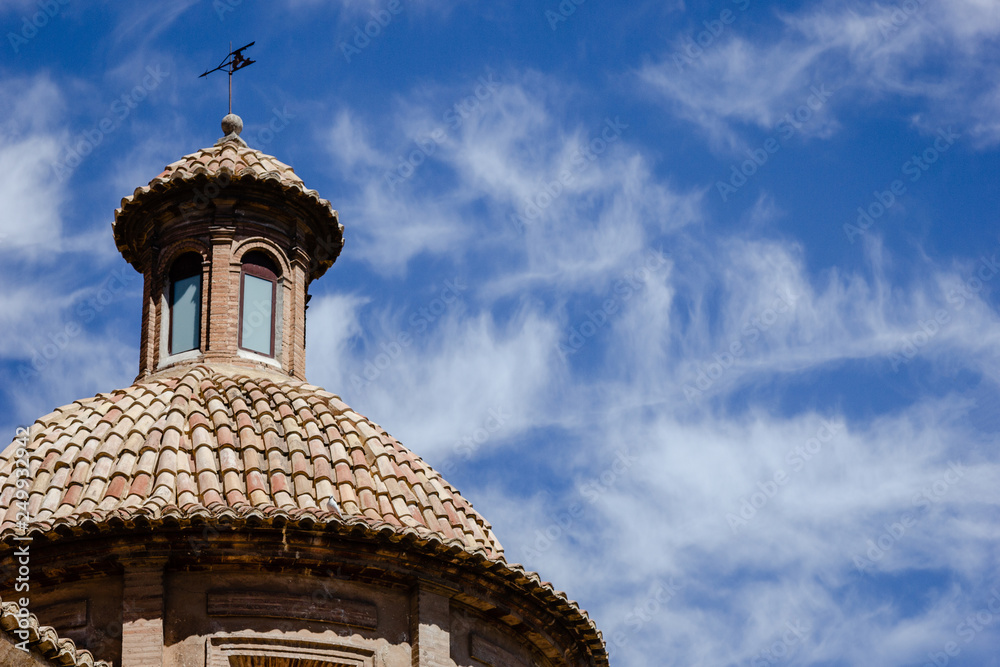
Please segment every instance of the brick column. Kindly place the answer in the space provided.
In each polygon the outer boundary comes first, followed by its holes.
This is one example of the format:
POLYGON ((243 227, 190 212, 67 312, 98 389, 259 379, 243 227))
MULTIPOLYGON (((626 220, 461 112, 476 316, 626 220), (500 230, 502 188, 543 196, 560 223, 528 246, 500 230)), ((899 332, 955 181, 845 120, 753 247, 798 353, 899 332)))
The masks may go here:
POLYGON ((450 656, 450 601, 447 597, 430 591, 419 585, 411 595, 411 631, 412 643, 411 658, 413 667, 450 667, 454 664, 450 656))
MULTIPOLYGON (((231 225, 221 225, 211 228, 211 268, 207 288, 204 292, 203 297, 208 305, 209 316, 208 329, 208 339, 204 357, 209 358, 230 358, 236 355, 238 342, 237 333, 239 306, 239 287, 233 284, 232 253, 234 230, 231 225)), ((221 216, 217 213, 217 223, 221 216)))
POLYGON ((160 248, 156 242, 152 242, 150 246, 142 253, 141 263, 137 269, 143 276, 143 289, 142 320, 140 330, 140 353, 139 374, 140 378, 155 371, 159 352, 159 302, 162 286, 156 283, 159 269, 159 258, 160 248))
POLYGON ((143 289, 142 320, 140 328, 140 349, 139 378, 147 375, 155 370, 156 366, 155 352, 153 348, 153 343, 158 331, 155 320, 156 308, 153 298, 154 289, 152 284, 153 278, 148 269, 143 276, 143 289))
POLYGON ((290 307, 285 309, 286 313, 284 323, 288 348, 287 361, 287 369, 296 379, 305 380, 305 299, 307 287, 307 274, 306 269, 309 264, 309 256, 300 244, 292 249, 289 257, 291 269, 290 307))
POLYGON ((127 566, 124 575, 122 651, 122 667, 162 667, 163 647, 163 562, 156 562, 127 566))

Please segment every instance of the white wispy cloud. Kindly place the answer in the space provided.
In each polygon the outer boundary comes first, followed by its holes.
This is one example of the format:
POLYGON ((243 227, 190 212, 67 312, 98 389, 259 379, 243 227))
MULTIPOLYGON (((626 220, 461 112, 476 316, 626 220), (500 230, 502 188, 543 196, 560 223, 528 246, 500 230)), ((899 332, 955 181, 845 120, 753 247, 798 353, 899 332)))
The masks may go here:
POLYGON ((0 181, 0 200, 4 201, 0 215, 0 254, 16 251, 35 254, 43 250, 43 244, 60 235, 62 225, 61 208, 66 192, 53 177, 52 166, 57 160, 66 133, 56 124, 64 106, 63 96, 57 86, 45 75, 30 79, 5 79, 0 82, 0 108, 4 119, 0 128, 0 167, 5 175, 0 181))
POLYGON ((660 61, 646 64, 637 71, 638 78, 677 115, 699 126, 717 147, 734 148, 740 145, 739 130, 748 125, 772 130, 784 116, 807 103, 813 86, 824 86, 836 92, 829 104, 821 107, 802 129, 804 136, 829 134, 837 129, 837 109, 872 103, 888 96, 916 100, 925 109, 911 119, 917 125, 931 130, 945 123, 961 124, 982 143, 994 143, 1000 135, 996 121, 998 80, 991 45, 1000 29, 996 8, 980 0, 965 0, 947 3, 918 2, 894 4, 867 4, 831 0, 797 13, 777 13, 767 37, 748 37, 740 26, 741 13, 704 47, 693 46, 690 36, 680 36, 660 61), (923 66, 930 60, 947 63, 943 72, 934 73, 923 66))
MULTIPOLYGON (((379 305, 374 295, 317 296, 318 307, 338 333, 329 337, 311 328, 311 362, 323 384, 346 389, 362 377, 353 403, 373 415, 393 415, 389 431, 438 462, 461 465, 536 441, 543 464, 508 480, 499 472, 470 494, 506 545, 509 554, 590 603, 617 661, 638 665, 670 648, 665 664, 739 664, 759 658, 775 646, 804 663, 870 664, 918 659, 952 639, 962 613, 977 606, 975 583, 988 570, 996 532, 990 525, 1000 497, 988 482, 997 475, 996 435, 970 418, 997 384, 997 315, 981 289, 968 291, 980 264, 934 266, 903 283, 878 235, 865 235, 865 269, 808 271, 800 243, 769 235, 767 219, 779 214, 775 203, 761 199, 746 230, 724 236, 710 232, 698 192, 682 193, 654 175, 647 158, 623 133, 520 230, 509 225, 509 216, 572 164, 572 156, 601 130, 558 121, 559 96, 527 76, 510 75, 478 112, 436 144, 434 154, 392 192, 382 178, 393 152, 375 142, 366 121, 345 111, 336 123, 343 173, 355 173, 361 195, 349 205, 355 210, 401 200, 446 230, 474 210, 473 233, 446 237, 438 248, 406 236, 407 219, 389 222, 365 252, 364 261, 410 261, 418 252, 437 253, 459 268, 486 246, 499 256, 477 267, 480 282, 393 357, 393 344, 438 285, 420 296, 379 305), (781 380, 814 379, 861 362, 849 375, 867 387, 921 364, 946 374, 959 367, 984 378, 982 390, 909 398, 879 417, 856 416, 834 400, 824 409, 784 409, 762 399, 731 403, 748 390, 781 380), (919 600, 894 597, 876 585, 887 577, 917 581, 938 575, 944 583, 919 600), (499 406, 511 413, 508 427, 487 433, 489 410, 499 406), (925 326, 943 309, 949 318, 930 335, 925 326), (484 444, 470 449, 460 443, 480 428, 484 444), (889 530, 880 552, 867 552, 889 530)), ((394 124, 405 146, 435 129, 443 104, 438 99, 400 102, 408 121, 394 124)), ((770 123, 777 103, 766 98, 740 112, 751 122, 770 123)))
POLYGON ((331 156, 348 179, 356 184, 357 193, 338 205, 355 220, 360 254, 379 271, 401 271, 412 258, 422 253, 453 255, 493 247, 523 265, 498 277, 493 289, 511 293, 537 282, 595 286, 626 266, 644 248, 649 232, 643 227, 650 218, 657 221, 656 233, 670 231, 698 221, 701 192, 680 192, 652 178, 647 161, 628 144, 629 120, 620 116, 595 119, 590 127, 579 122, 567 127, 545 106, 558 84, 533 73, 502 76, 488 71, 469 84, 439 90, 432 100, 424 89, 411 100, 400 100, 388 132, 377 131, 346 111, 338 113, 330 138, 331 156), (494 232, 470 244, 474 228, 488 223, 494 232), (390 137, 379 145, 370 140, 377 134, 390 137), (573 221, 571 233, 566 233, 567 222, 573 221))
POLYGON ((334 295, 317 298, 310 310, 310 379, 336 389, 356 408, 376 419, 378 415, 393 415, 382 424, 422 455, 445 460, 458 454, 457 446, 465 437, 472 436, 494 412, 499 414, 502 422, 488 432, 507 439, 545 419, 538 411, 540 392, 550 385, 556 369, 556 328, 550 319, 528 307, 510 320, 499 323, 488 313, 470 314, 467 302, 473 298, 460 278, 447 281, 459 287, 457 291, 436 290, 427 300, 414 299, 412 305, 399 312, 360 312, 369 299, 334 295))

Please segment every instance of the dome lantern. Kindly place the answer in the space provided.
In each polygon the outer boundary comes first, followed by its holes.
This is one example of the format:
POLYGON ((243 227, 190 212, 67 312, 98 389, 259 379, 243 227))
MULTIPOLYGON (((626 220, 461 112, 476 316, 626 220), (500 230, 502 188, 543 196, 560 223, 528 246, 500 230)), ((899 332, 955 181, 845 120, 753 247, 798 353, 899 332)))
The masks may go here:
POLYGON ((305 315, 309 283, 323 274, 336 259, 343 245, 343 229, 330 203, 308 188, 289 166, 248 146, 240 136, 244 124, 238 115, 228 114, 222 120, 223 137, 214 144, 167 166, 159 176, 124 199, 114 218, 115 242, 127 261, 144 276, 139 378, 178 365, 207 362, 266 368, 305 379, 305 315))

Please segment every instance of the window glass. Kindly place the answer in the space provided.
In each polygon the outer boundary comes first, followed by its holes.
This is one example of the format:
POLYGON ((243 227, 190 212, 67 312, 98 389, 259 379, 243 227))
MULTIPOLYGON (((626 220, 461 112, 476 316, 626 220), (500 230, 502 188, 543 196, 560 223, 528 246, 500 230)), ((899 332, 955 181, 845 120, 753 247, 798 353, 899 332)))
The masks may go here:
POLYGON ((263 278, 248 274, 244 274, 243 279, 242 330, 241 343, 242 347, 251 351, 270 356, 272 352, 273 300, 274 282, 263 278))
POLYGON ((174 354, 200 348, 201 281, 200 258, 188 253, 177 261, 171 273, 170 326, 170 354, 174 354))

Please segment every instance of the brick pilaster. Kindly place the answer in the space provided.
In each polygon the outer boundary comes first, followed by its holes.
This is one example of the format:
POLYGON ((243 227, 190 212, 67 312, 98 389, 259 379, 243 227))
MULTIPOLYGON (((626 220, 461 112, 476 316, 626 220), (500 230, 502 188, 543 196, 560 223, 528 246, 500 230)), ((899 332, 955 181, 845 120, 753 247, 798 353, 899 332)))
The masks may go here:
POLYGON ((310 260, 300 244, 291 253, 291 305, 286 316, 286 335, 289 353, 288 358, 288 368, 291 374, 298 379, 305 380, 305 300, 307 288, 307 269, 310 260))
POLYGON ((156 366, 155 352, 153 348, 153 340, 157 332, 155 317, 156 313, 156 305, 153 300, 153 281, 152 272, 148 270, 144 273, 143 286, 142 321, 140 331, 140 351, 139 378, 151 373, 156 366))
POLYGON ((454 664, 450 656, 450 600, 419 585, 413 592, 411 598, 411 615, 410 619, 412 643, 411 656, 413 667, 450 667, 454 664))
POLYGON ((124 575, 122 649, 122 667, 162 667, 163 651, 163 563, 127 566, 124 575))
POLYGON ((239 303, 239 293, 238 284, 234 285, 232 265, 232 251, 234 231, 231 225, 213 227, 211 231, 211 265, 206 293, 203 297, 208 305, 209 317, 208 339, 205 354, 206 358, 218 357, 222 358, 233 357, 237 352, 237 334, 239 303))

